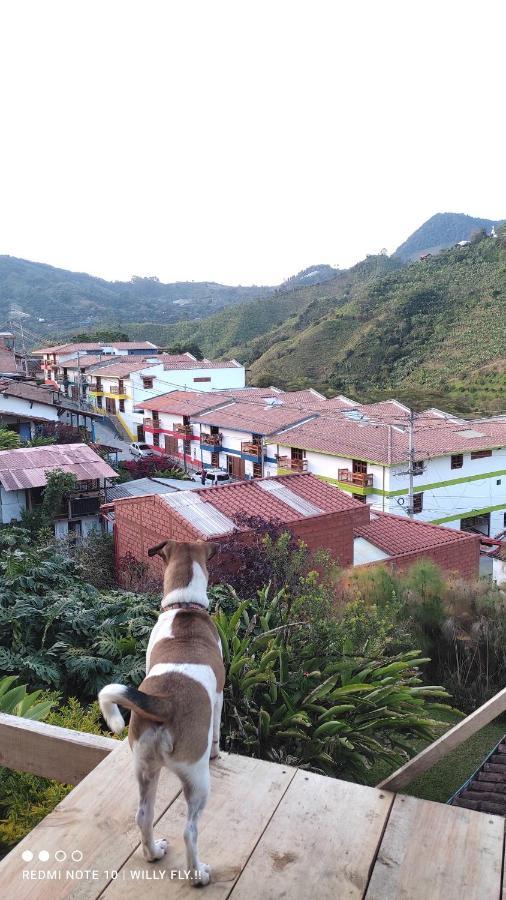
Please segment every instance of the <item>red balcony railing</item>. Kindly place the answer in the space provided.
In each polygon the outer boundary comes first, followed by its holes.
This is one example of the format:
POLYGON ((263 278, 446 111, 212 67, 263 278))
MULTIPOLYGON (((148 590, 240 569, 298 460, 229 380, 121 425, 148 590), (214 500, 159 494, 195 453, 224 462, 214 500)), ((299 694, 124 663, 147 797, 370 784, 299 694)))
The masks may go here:
POLYGON ((362 487, 373 487, 373 474, 354 472, 349 469, 338 469, 338 480, 342 482, 351 484, 362 487))
POLYGON ((287 456, 278 456, 277 459, 278 464, 281 468, 285 468, 290 469, 294 471, 301 472, 306 472, 308 469, 308 463, 307 459, 293 459, 287 456))

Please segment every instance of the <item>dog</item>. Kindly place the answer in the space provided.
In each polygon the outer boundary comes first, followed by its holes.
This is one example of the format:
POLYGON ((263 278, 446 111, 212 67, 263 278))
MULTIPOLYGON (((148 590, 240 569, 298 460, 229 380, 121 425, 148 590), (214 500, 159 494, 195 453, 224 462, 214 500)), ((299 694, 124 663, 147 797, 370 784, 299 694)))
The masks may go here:
POLYGON ((205 542, 184 543, 168 540, 148 549, 148 556, 159 555, 164 562, 164 593, 159 617, 150 636, 146 656, 146 676, 138 690, 118 684, 109 684, 100 691, 98 699, 103 716, 113 732, 119 733, 126 725, 117 705, 131 709, 129 736, 139 790, 139 804, 136 821, 140 829, 144 856, 149 862, 161 859, 167 851, 167 840, 155 840, 153 833, 154 806, 159 776, 162 765, 176 773, 181 781, 187 805, 187 819, 184 835, 188 865, 194 885, 208 885, 211 875, 210 866, 200 861, 198 850, 198 820, 207 802, 210 786, 209 761, 219 755, 220 728, 225 675, 220 638, 208 612, 208 561, 217 551, 218 545, 205 542))

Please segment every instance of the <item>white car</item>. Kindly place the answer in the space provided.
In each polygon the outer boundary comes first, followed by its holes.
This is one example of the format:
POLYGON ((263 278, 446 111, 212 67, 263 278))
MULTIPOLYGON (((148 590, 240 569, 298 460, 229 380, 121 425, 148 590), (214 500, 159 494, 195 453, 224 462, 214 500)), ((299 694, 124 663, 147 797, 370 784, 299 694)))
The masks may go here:
POLYGON ((151 446, 145 443, 141 442, 135 442, 130 445, 129 451, 132 456, 139 458, 149 458, 157 455, 151 446))
MULTIPOLYGON (((218 468, 209 468, 205 470, 206 484, 215 484, 227 483, 231 481, 229 473, 222 469, 218 468)), ((202 481, 202 472, 197 472, 192 475, 193 481, 202 481)))

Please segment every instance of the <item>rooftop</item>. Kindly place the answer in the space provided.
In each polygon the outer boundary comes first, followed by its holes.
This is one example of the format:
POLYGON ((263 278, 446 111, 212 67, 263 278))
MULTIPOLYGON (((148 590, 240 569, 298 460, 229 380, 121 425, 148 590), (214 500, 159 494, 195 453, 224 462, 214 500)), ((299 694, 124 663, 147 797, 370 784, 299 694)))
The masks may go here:
POLYGON ((53 397, 54 392, 49 390, 45 387, 40 386, 26 382, 20 381, 0 380, 0 393, 6 396, 15 397, 29 401, 31 403, 35 402, 50 406, 54 406, 53 397))
POLYGON ((44 447, 24 448, 0 451, 0 482, 6 491, 20 490, 33 487, 41 487, 47 484, 46 473, 54 469, 60 469, 75 476, 78 481, 92 480, 102 478, 116 478, 118 474, 87 445, 80 444, 57 444, 44 447))
POLYGON ((165 354, 160 355, 160 360, 163 364, 165 370, 198 369, 242 368, 242 364, 235 360, 210 360, 206 358, 199 360, 189 352, 173 355, 165 354))
POLYGON ((33 351, 33 355, 56 354, 63 354, 80 351, 84 353, 89 352, 99 351, 104 348, 111 347, 120 350, 130 350, 143 349, 150 351, 159 349, 154 343, 147 341, 128 341, 126 342, 97 342, 65 343, 39 349, 33 351))
POLYGON ((475 534, 466 534, 457 530, 412 520, 404 516, 371 511, 369 524, 364 525, 360 524, 355 529, 356 536, 366 540, 380 550, 388 557, 393 556, 397 557, 415 552, 421 552, 443 544, 450 544, 468 539, 471 543, 475 541, 475 534))
POLYGON ((159 477, 145 477, 115 485, 107 489, 107 502, 130 497, 143 496, 150 496, 156 494, 172 493, 185 490, 196 490, 202 487, 199 483, 193 481, 159 477))
POLYGON ((159 396, 136 404, 136 409, 154 410, 159 412, 185 416, 197 415, 214 406, 222 405, 229 400, 220 393, 178 390, 173 391, 159 396))
POLYGON ((118 355, 116 354, 95 354, 87 353, 83 355, 77 355, 66 360, 60 364, 66 368, 76 368, 85 369, 95 365, 106 363, 110 361, 118 360, 118 355))
POLYGON ((235 430, 253 434, 270 435, 299 421, 304 420, 312 415, 312 408, 308 410, 304 403, 285 405, 285 394, 280 397, 276 397, 273 403, 269 403, 268 398, 258 402, 253 399, 238 400, 195 417, 194 422, 228 428, 235 430))
POLYGON ((133 356, 117 356, 114 362, 109 362, 105 364, 93 366, 89 369, 89 374, 101 377, 111 377, 126 378, 131 373, 140 371, 144 369, 148 369, 156 364, 152 362, 148 362, 145 357, 133 356))

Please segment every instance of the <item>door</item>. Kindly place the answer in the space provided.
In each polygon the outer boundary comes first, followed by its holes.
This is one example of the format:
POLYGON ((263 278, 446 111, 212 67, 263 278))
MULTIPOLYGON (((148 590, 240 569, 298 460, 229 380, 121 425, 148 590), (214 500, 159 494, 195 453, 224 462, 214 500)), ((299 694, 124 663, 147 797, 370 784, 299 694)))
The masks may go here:
POLYGON ((108 413, 115 414, 116 412, 116 406, 114 398, 106 397, 106 409, 108 413))
POLYGON ((234 478, 243 479, 245 474, 245 461, 241 458, 237 456, 227 454, 227 470, 230 476, 234 478))
POLYGON ((137 425, 137 441, 143 443, 145 439, 144 429, 142 425, 137 425))

